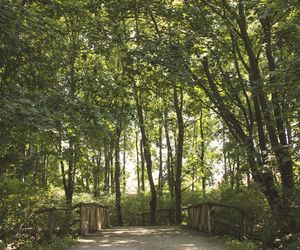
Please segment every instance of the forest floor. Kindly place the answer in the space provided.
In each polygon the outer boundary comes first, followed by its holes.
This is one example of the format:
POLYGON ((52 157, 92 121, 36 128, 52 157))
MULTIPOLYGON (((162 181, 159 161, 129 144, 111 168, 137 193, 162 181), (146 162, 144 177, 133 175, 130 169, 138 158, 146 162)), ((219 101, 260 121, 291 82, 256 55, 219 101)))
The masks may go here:
POLYGON ((180 227, 160 227, 121 227, 103 230, 101 233, 87 236, 78 240, 75 245, 67 250, 79 250, 88 249, 90 250, 107 249, 111 250, 116 249, 125 249, 130 250, 145 249, 184 250, 192 250, 196 249, 203 250, 223 250, 228 249, 224 244, 224 242, 218 238, 180 227))

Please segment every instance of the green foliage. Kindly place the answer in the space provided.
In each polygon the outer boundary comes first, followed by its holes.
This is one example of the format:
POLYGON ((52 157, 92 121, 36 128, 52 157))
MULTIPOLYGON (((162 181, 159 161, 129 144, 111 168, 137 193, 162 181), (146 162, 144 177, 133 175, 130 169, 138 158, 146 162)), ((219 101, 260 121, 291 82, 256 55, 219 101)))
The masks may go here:
MULTIPOLYGON (((36 1, 2 0, 0 4, 0 225, 0 238, 10 242, 33 218, 34 211, 41 207, 64 207, 66 197, 74 203, 95 201, 110 205, 113 225, 115 221, 115 166, 116 132, 119 127, 128 139, 120 142, 121 149, 132 162, 135 157, 135 139, 139 148, 140 135, 132 135, 139 124, 137 117, 137 105, 141 108, 153 163, 153 176, 162 162, 163 196, 158 197, 157 209, 174 208, 175 200, 170 198, 168 183, 171 174, 167 168, 175 168, 176 160, 183 160, 182 175, 182 207, 208 201, 218 202, 241 207, 247 216, 247 232, 260 235, 265 244, 273 244, 278 232, 265 197, 259 190, 264 184, 259 187, 251 183, 249 187, 245 187, 246 174, 249 179, 258 171, 257 176, 263 176, 263 167, 249 164, 247 156, 255 155, 257 162, 264 161, 264 150, 258 146, 265 140, 268 151, 265 166, 279 191, 283 175, 279 178, 281 168, 276 164, 292 158, 295 163, 295 184, 300 184, 299 163, 300 156, 299 105, 299 46, 300 30, 298 1, 241 1, 237 7, 236 1, 131 1, 102 1, 66 0, 36 1), (177 159, 178 127, 174 105, 174 89, 183 89, 182 105, 184 133, 183 159, 177 159), (225 185, 206 194, 202 192, 201 177, 205 177, 207 186, 214 186, 215 164, 220 168, 225 164, 222 152, 227 164, 227 182, 231 184, 231 189, 225 185), (271 53, 274 58, 275 70, 270 70, 266 50, 268 44, 261 21, 269 18, 272 24, 270 30, 271 53), (283 154, 274 151, 273 141, 277 142, 292 155, 284 157, 279 161, 274 158, 283 154), (252 85, 250 72, 255 61, 261 78, 252 85), (253 100, 259 89, 259 97, 266 96, 266 108, 254 105, 253 100), (247 153, 241 138, 251 139, 256 152, 247 153), (207 58, 213 84, 209 84, 203 65, 203 58, 207 58), (277 125, 276 102, 281 109, 283 128, 277 125), (261 116, 263 129, 259 135, 256 119, 261 116), (282 143, 282 137, 277 138, 281 131, 286 131, 287 143, 282 143), (244 5, 245 24, 242 23, 241 9, 244 5), (170 153, 165 143, 168 134, 170 141, 170 153), (271 140, 269 134, 274 129, 276 140, 271 140), (220 96, 216 99, 212 90, 213 85, 220 96), (162 145, 162 160, 157 148, 162 145), (249 41, 245 43, 245 35, 249 31, 249 41), (249 54, 257 58, 251 63, 249 54), (195 192, 189 190, 193 181, 195 192), (246 31, 240 32, 240 27, 246 27, 246 31), (260 82, 263 87, 256 90, 260 82), (265 125, 274 126, 266 130, 265 125), (270 114, 263 114, 265 108, 270 114), (270 116, 271 122, 264 119, 270 116), (228 116, 227 122, 221 121, 228 116)), ((149 211, 150 195, 146 184, 146 192, 137 194, 122 194, 122 211, 125 224, 137 225, 141 222, 137 214, 149 211)), ((215 214, 236 224, 239 218, 236 212, 218 208, 215 214)), ((295 211, 298 230, 300 223, 300 213, 299 209, 295 211)), ((300 202, 298 195, 291 198, 293 205, 300 202)), ((36 223, 45 224, 45 218, 39 218, 36 223)), ((218 226, 221 233, 228 231, 225 227, 218 226)), ((146 172, 144 180, 148 181, 146 172)))
POLYGON ((258 250, 261 248, 254 243, 249 241, 241 241, 229 239, 226 239, 225 241, 225 245, 229 247, 230 249, 235 250, 242 250, 240 249, 247 250, 258 250))
POLYGON ((55 250, 64 249, 74 244, 74 239, 70 238, 53 238, 52 240, 48 241, 44 241, 38 244, 34 243, 28 243, 23 245, 20 249, 21 250, 32 250, 30 249, 39 250, 55 250))
MULTIPOLYGON (((21 183, 17 180, 7 179, 0 181, 0 222, 0 238, 4 240, 5 242, 23 246, 25 244, 35 244, 35 242, 44 238, 48 223, 48 218, 43 214, 35 214, 35 211, 41 208, 58 207, 65 207, 65 199, 63 190, 56 188, 50 188, 47 190, 35 189, 30 186, 21 183)), ((64 226, 65 212, 61 211, 54 212, 55 222, 55 227, 63 228, 64 226)), ((90 195, 87 194, 75 196, 75 202, 90 202, 95 201, 90 195)), ((70 235, 77 235, 78 229, 78 223, 67 229, 70 235)), ((70 215, 69 222, 76 220, 79 215, 75 212, 70 215)), ((62 231, 59 236, 62 236, 67 233, 62 231)), ((54 243, 54 246, 59 243, 59 238, 54 243)))
POLYGON ((0 250, 2 250, 6 248, 6 244, 0 240, 0 250))

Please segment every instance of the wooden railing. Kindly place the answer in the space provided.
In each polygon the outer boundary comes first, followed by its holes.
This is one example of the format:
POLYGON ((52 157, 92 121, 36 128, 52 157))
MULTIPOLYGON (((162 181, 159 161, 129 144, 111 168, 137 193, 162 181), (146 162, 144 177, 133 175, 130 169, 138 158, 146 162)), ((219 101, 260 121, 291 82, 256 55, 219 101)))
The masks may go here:
MULTIPOLYGON (((156 224, 159 225, 172 225, 176 223, 176 210, 172 208, 168 208, 166 209, 160 209, 156 211, 156 224)), ((140 213, 137 215, 141 217, 141 223, 144 227, 145 226, 150 224, 150 212, 146 212, 144 213, 140 213)), ((183 213, 188 209, 186 208, 182 208, 183 213)), ((184 213, 183 216, 184 217, 185 217, 184 213)))
POLYGON ((89 233, 96 232, 103 228, 107 228, 110 227, 110 222, 109 218, 108 207, 100 204, 94 203, 81 203, 77 205, 80 209, 80 233, 81 235, 85 235, 89 233))
POLYGON ((240 208, 233 206, 209 202, 205 202, 207 203, 202 203, 197 205, 188 207, 188 220, 187 222, 188 226, 197 230, 211 234, 212 233, 216 233, 218 228, 220 227, 220 224, 232 229, 232 230, 237 232, 240 238, 245 238, 246 230, 246 219, 244 211, 240 208), (227 218, 218 217, 217 208, 220 208, 228 210, 234 210, 236 214, 235 218, 239 222, 236 224, 225 219, 227 218))
POLYGON ((75 205, 70 208, 58 208, 54 207, 48 208, 43 208, 36 211, 35 214, 42 217, 40 221, 45 224, 41 225, 35 225, 39 231, 43 230, 46 237, 52 238, 54 234, 62 234, 67 232, 71 230, 74 226, 80 235, 84 235, 95 232, 99 231, 100 229, 110 227, 110 222, 109 218, 108 207, 101 204, 95 203, 80 203, 75 205))

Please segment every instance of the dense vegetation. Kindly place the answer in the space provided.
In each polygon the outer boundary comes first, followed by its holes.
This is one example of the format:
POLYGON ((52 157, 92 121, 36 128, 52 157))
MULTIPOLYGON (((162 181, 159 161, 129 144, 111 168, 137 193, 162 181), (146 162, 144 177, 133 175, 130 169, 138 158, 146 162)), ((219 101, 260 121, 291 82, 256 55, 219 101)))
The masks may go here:
POLYGON ((117 225, 138 225, 136 213, 151 211, 150 224, 158 224, 155 211, 160 208, 176 208, 176 223, 182 223, 182 207, 209 200, 235 205, 244 208, 251 218, 250 231, 266 244, 296 245, 299 239, 300 215, 299 209, 300 159, 300 50, 300 8, 298 0, 248 0, 121 0, 42 0, 0 0, 0 240, 7 243, 14 241, 26 221, 36 209, 45 206, 70 206, 79 201, 94 200, 111 205, 112 222, 117 225))

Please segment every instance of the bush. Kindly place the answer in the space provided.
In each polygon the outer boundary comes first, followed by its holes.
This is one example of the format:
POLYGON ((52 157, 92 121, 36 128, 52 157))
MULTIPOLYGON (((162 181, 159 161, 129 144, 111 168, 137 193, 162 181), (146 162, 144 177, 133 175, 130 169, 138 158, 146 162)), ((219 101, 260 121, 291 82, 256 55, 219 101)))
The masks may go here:
POLYGON ((6 248, 6 244, 0 240, 0 250, 4 250, 6 248))
POLYGON ((39 244, 35 244, 31 242, 28 243, 23 245, 20 249, 21 250, 32 250, 30 249, 39 250, 56 250, 65 248, 73 244, 74 244, 74 240, 70 238, 55 238, 50 241, 43 241, 43 242, 39 244))
POLYGON ((227 246, 231 248, 229 249, 244 250, 257 250, 261 249, 254 243, 249 241, 241 241, 229 239, 225 240, 225 242, 226 247, 227 246))
MULTIPOLYGON (((45 237, 44 230, 48 223, 47 215, 43 214, 35 214, 35 211, 43 207, 65 207, 64 191, 60 189, 51 187, 47 190, 39 188, 35 188, 31 185, 22 183, 16 179, 0 179, 0 222, 1 220, 0 229, 0 239, 2 239, 6 245, 9 244, 16 246, 21 246, 25 244, 32 244, 32 242, 37 242, 45 237)), ((64 219, 57 219, 57 223, 64 224, 64 219)), ((59 218, 64 218, 64 212, 60 211, 59 218)), ((76 229, 72 230, 77 233, 76 229)))

